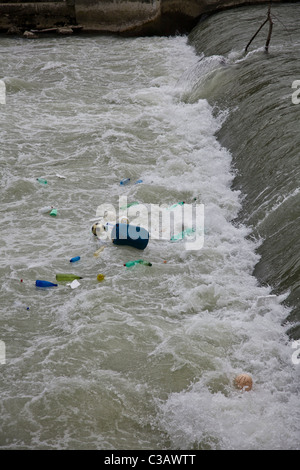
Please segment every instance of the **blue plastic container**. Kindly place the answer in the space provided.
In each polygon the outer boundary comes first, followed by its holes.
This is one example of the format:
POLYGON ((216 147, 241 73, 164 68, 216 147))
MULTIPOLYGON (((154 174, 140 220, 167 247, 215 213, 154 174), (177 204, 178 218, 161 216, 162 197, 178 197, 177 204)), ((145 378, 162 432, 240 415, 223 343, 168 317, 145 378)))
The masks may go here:
POLYGON ((113 228, 111 233, 111 237, 114 244, 119 245, 127 245, 141 250, 145 249, 149 241, 149 232, 145 229, 138 226, 134 226, 129 224, 116 224, 113 228))

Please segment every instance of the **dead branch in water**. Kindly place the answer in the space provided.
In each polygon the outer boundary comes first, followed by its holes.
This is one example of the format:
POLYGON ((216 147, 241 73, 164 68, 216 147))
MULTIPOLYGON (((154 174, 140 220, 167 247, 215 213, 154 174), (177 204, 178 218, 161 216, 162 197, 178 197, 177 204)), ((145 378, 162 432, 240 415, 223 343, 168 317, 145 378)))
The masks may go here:
POLYGON ((269 6, 268 13, 268 19, 267 17, 269 24, 269 30, 267 39, 265 47, 265 51, 268 52, 269 45, 271 38, 273 26, 273 23, 271 15, 271 6, 269 6))
POLYGON ((247 52, 248 48, 257 35, 263 27, 265 24, 269 22, 269 30, 265 46, 265 51, 268 52, 269 45, 271 38, 273 26, 273 23, 271 15, 271 6, 269 6, 268 9, 267 17, 266 19, 259 28, 250 40, 245 48, 245 52, 247 52))

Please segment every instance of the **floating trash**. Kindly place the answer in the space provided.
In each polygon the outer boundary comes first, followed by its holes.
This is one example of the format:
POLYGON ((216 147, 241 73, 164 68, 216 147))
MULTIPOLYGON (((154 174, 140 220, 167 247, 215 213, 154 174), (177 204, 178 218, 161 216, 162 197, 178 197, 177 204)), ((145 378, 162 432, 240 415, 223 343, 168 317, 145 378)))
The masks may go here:
POLYGON ((130 261, 124 264, 124 266, 129 267, 131 267, 135 265, 139 264, 147 266, 151 266, 153 265, 149 262, 142 260, 144 259, 140 259, 138 260, 130 261))
POLYGON ((130 178, 125 178, 120 181, 120 185, 126 185, 130 182, 130 178))
POLYGON ((56 280, 59 281, 71 281, 79 279, 82 279, 82 277, 74 274, 64 273, 60 273, 56 274, 56 280))
POLYGON ((47 185, 45 184, 47 184, 47 180, 42 178, 37 178, 37 181, 41 184, 47 185))
POLYGON ((188 236, 195 232, 195 229, 191 228, 189 228, 176 235, 172 236, 170 240, 172 241, 176 241, 181 240, 187 236, 188 236))
POLYGON ((139 202, 135 201, 136 202, 132 202, 125 205, 119 208, 122 210, 126 209, 127 208, 131 207, 135 205, 139 205, 139 202))
POLYGON ((71 282, 73 283, 67 284, 67 285, 71 287, 73 289, 74 289, 80 286, 80 284, 77 279, 76 279, 71 282))
POLYGON ((58 285, 56 284, 48 281, 42 280, 36 280, 36 286, 39 287, 45 287, 43 288, 50 287, 55 287, 58 285))
POLYGON ((104 250, 105 247, 103 246, 101 247, 97 250, 96 251, 95 253, 94 251, 94 256, 97 257, 98 257, 100 253, 104 250))
POLYGON ((149 241, 149 232, 145 229, 141 227, 128 224, 121 224, 117 223, 113 228, 111 233, 111 237, 113 244, 118 245, 126 245, 131 246, 138 249, 143 250, 145 249, 149 241))
POLYGON ((179 203, 174 204, 168 208, 168 210, 172 210, 177 207, 180 206, 184 205, 186 203, 183 201, 181 202, 177 202, 179 203))
POLYGON ((41 208, 40 208, 38 212, 42 214, 50 213, 54 208, 53 206, 45 206, 41 208))
POLYGON ((72 263, 76 262, 80 260, 80 256, 77 256, 70 259, 71 264, 72 263))
POLYGON ((57 209, 53 208, 50 213, 50 216, 55 217, 57 216, 57 209))

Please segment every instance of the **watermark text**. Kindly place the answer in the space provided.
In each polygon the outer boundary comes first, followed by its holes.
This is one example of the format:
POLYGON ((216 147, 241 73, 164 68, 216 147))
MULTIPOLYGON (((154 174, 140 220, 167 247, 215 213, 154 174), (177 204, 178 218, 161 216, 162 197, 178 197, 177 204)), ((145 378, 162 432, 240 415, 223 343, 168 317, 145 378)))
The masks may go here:
POLYGON ((0 105, 2 104, 6 104, 6 86, 4 81, 2 80, 0 80, 0 105))
POLYGON ((112 204, 102 204, 98 206, 96 213, 98 220, 96 228, 96 233, 99 239, 107 241, 110 237, 110 228, 116 223, 124 223, 129 224, 128 232, 123 232, 134 240, 145 235, 150 235, 150 239, 155 240, 168 240, 172 242, 183 241, 185 250, 199 250, 203 247, 204 241, 204 204, 190 204, 182 202, 177 203, 171 206, 155 204, 143 204, 136 202, 128 203, 126 195, 119 198, 119 203, 117 208, 112 204), (137 228, 141 227, 146 230, 143 232, 137 228))
POLYGON ((297 90, 292 93, 292 103, 295 104, 300 104, 300 80, 296 80, 292 82, 292 88, 295 89, 297 90))
POLYGON ((300 340, 297 340, 292 342, 292 349, 297 349, 293 352, 292 357, 292 363, 296 365, 298 365, 300 362, 300 340))
POLYGON ((6 349, 4 341, 1 341, 0 339, 0 364, 5 364, 6 362, 6 349))

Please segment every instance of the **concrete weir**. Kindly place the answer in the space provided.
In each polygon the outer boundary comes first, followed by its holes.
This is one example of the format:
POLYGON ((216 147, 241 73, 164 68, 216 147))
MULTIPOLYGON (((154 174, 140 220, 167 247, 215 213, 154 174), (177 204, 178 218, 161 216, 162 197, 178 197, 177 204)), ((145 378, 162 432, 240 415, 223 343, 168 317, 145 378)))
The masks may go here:
MULTIPOLYGON (((108 34, 115 33, 129 36, 152 35, 169 35, 189 32, 196 24, 202 15, 233 7, 253 4, 269 4, 264 0, 73 0, 39 1, 31 2, 27 0, 0 0, 0 32, 13 34, 26 32, 27 37, 35 37, 39 33, 56 32, 60 34, 71 34, 78 31, 108 34)), ((272 0, 278 3, 285 0, 272 0)))

